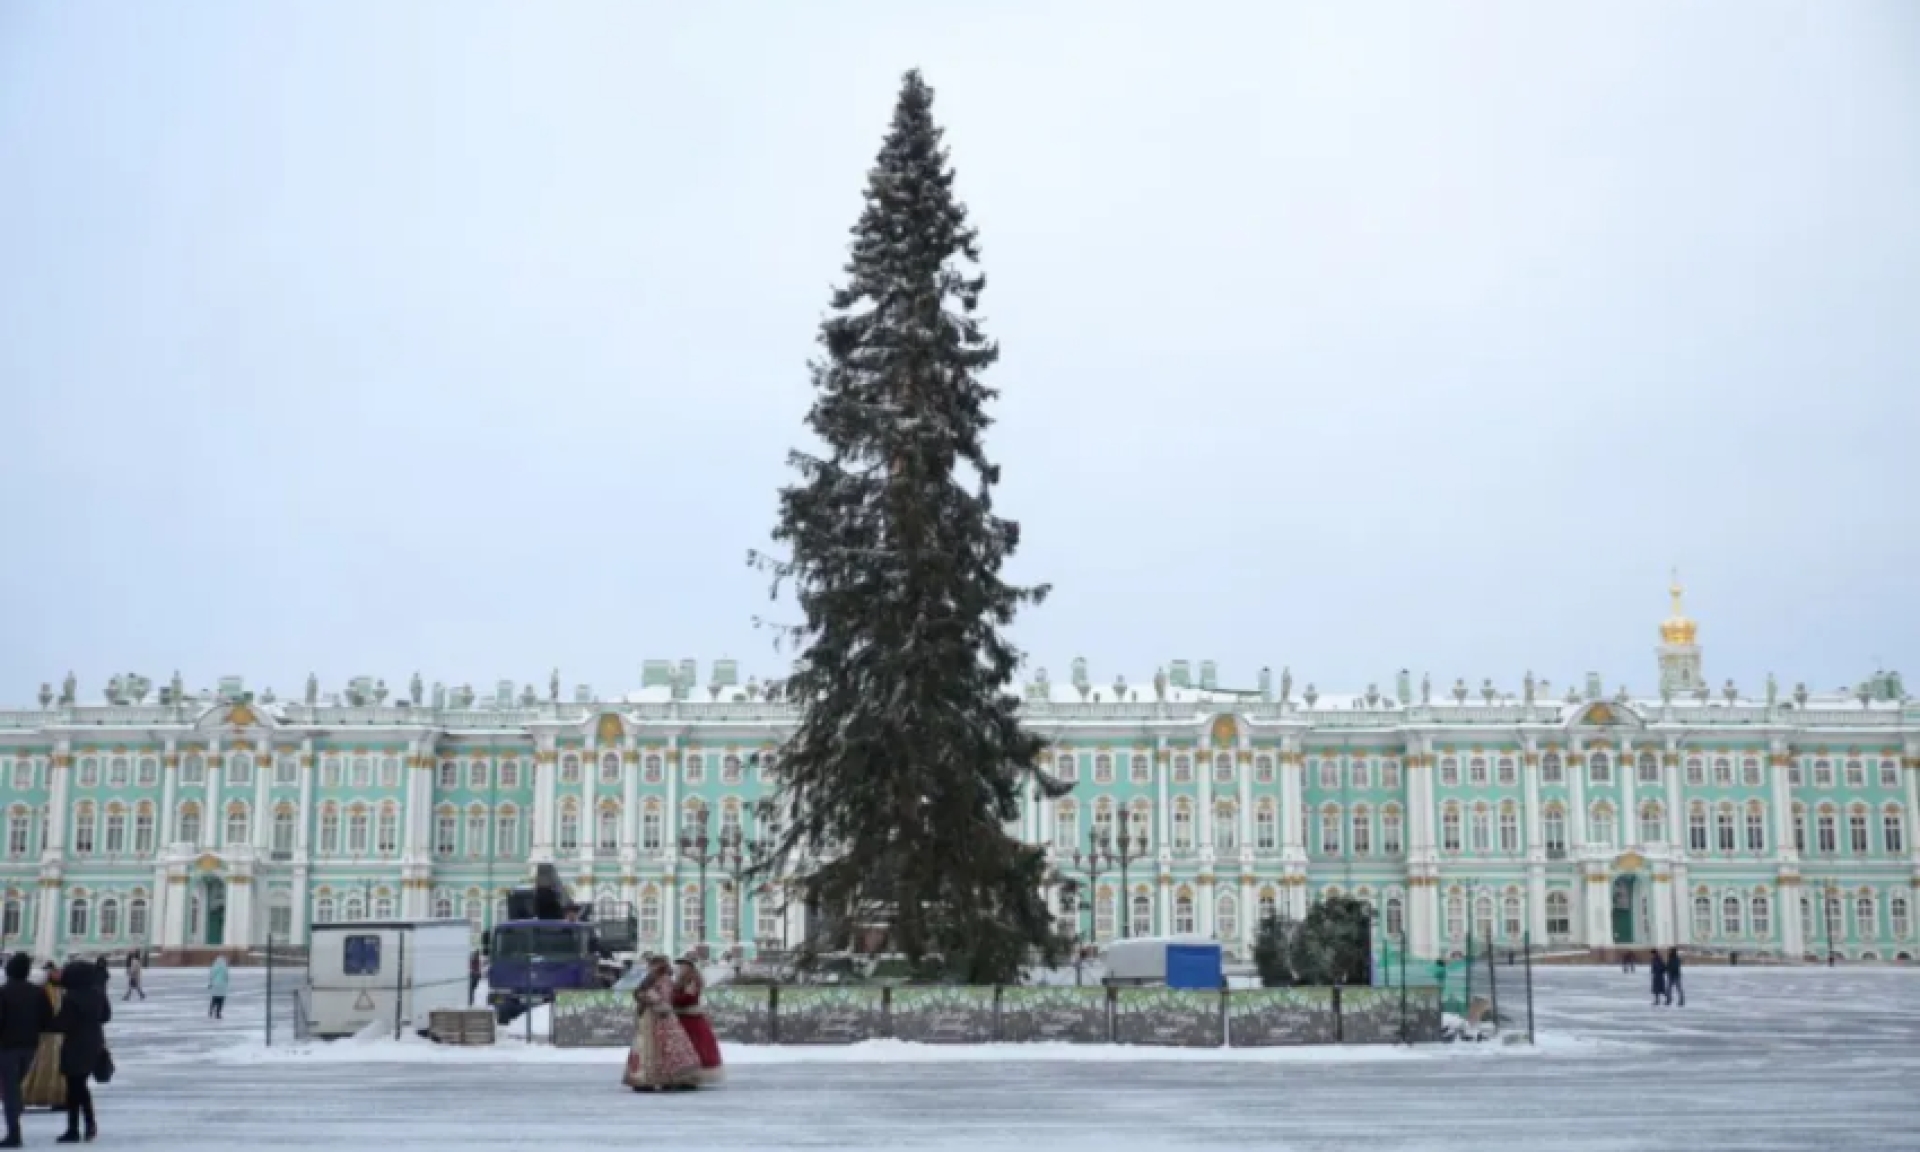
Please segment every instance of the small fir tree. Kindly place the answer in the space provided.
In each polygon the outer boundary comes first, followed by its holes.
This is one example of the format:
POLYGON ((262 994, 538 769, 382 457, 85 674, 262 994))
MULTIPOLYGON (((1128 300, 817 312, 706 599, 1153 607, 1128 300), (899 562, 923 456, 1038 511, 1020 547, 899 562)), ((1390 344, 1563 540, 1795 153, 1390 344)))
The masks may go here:
POLYGON ((1366 903, 1352 897, 1342 895, 1323 898, 1310 908, 1291 942, 1289 964, 1295 983, 1311 986, 1364 985, 1371 983, 1371 911, 1366 903))
POLYGON ((1254 942, 1253 960, 1263 987, 1271 988, 1291 986, 1294 982, 1289 964, 1291 925, 1273 912, 1262 917, 1254 942))
POLYGON ((843 286, 835 290, 819 338, 825 355, 811 365, 816 395, 806 423, 824 447, 790 454, 799 479, 781 491, 774 540, 788 550, 785 558, 751 557, 773 576, 773 595, 790 583, 805 620, 788 631, 799 653, 785 692, 801 716, 779 759, 780 804, 793 813, 767 866, 794 874, 800 897, 835 921, 885 924, 889 946, 919 964, 932 956, 951 979, 1009 981, 1031 948, 1051 954, 1055 937, 1043 897, 1043 855, 1010 835, 1022 787, 1035 778, 1047 796, 1065 791, 1037 766, 1044 741, 1020 724, 1018 697, 1008 691, 1020 657, 1002 634, 1021 605, 1042 601, 1046 587, 1013 587, 999 573, 1020 542, 1017 523, 993 515, 992 493, 1000 474, 982 447, 993 391, 979 377, 999 356, 975 317, 985 278, 972 271, 979 253, 932 115, 932 93, 917 72, 909 72, 867 187, 843 286))

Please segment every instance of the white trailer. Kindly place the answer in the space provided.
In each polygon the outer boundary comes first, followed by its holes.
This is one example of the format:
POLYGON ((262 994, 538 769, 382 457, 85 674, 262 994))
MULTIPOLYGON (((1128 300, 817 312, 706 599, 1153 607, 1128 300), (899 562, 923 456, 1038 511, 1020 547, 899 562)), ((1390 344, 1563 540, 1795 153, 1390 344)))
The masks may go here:
POLYGON ((310 1035, 323 1038, 350 1036, 377 1022, 385 1029, 424 1029, 433 1010, 468 1008, 471 925, 464 919, 440 920, 383 920, 312 924, 310 931, 307 1013, 310 1035))
POLYGON ((1138 937, 1110 942, 1101 955, 1105 964, 1107 981, 1116 984, 1163 984, 1167 982, 1168 972, 1167 958, 1169 947, 1218 947, 1217 943, 1205 937, 1194 935, 1174 935, 1159 937, 1138 937))

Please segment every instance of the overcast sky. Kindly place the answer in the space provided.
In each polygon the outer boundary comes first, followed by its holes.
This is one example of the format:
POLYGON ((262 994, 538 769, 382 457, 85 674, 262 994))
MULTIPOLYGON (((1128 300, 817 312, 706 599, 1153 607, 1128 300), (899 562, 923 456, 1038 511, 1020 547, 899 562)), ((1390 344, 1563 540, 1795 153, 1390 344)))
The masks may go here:
POLYGON ((765 679, 785 664, 753 617, 779 611, 744 555, 766 542, 809 395, 805 366, 904 69, 923 68, 983 245, 988 326, 1004 347, 991 452, 1005 468, 1000 505, 1026 532, 1012 576, 1056 588, 1014 636, 1058 680, 1075 656, 1140 685, 1171 658, 1218 660, 1225 683, 1251 686, 1263 664, 1340 692, 1410 669, 1516 686, 1527 669, 1562 684, 1590 669, 1650 693, 1669 566, 1682 569, 1711 681, 1854 682, 1882 662, 1920 680, 1920 7, 1909 3, 923 3, 101 3, 18 0, 0 6, 0 703, 19 705, 72 668, 91 697, 114 670, 210 686, 223 673, 294 696, 310 669, 330 688, 354 673, 490 686, 497 678, 636 687, 643 658, 735 658, 765 679))

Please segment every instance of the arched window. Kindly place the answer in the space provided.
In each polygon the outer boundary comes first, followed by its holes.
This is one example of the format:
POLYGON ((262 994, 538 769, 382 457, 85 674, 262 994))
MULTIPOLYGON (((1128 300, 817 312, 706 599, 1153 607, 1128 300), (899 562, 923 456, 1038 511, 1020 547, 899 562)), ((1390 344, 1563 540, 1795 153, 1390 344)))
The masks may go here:
POLYGON ((1890 927, 1890 935, 1897 940, 1904 940, 1908 938, 1911 926, 1910 901, 1905 893, 1896 892, 1890 896, 1888 903, 1890 927))
POLYGON ((1731 803, 1722 803, 1717 809, 1715 823, 1717 848, 1722 853, 1733 853, 1737 847, 1734 809, 1731 803))
POLYGON ((1483 891, 1474 898, 1474 929, 1476 937, 1482 941, 1492 941, 1495 922, 1495 904, 1493 894, 1483 891))
POLYGON ((1795 850, 1803 854, 1807 852, 1808 843, 1807 832, 1807 810, 1805 804, 1800 802, 1794 802, 1791 813, 1795 850))
POLYGON ((1062 782, 1069 783, 1074 783, 1078 781, 1077 757, 1071 752, 1062 752, 1055 757, 1055 770, 1057 778, 1062 782))
POLYGON ((94 854, 96 847, 96 832, 97 810, 92 802, 83 802, 75 806, 73 821, 73 850, 75 854, 85 856, 94 854))
POLYGON ((1855 804, 1849 811, 1849 831, 1850 851, 1856 855, 1864 855, 1870 852, 1868 812, 1864 805, 1855 804))
POLYGON ((1766 848, 1766 822, 1764 806, 1756 800, 1748 805, 1746 813, 1746 847, 1749 852, 1763 852, 1766 848))
POLYGON ((1371 854, 1373 841, 1371 811, 1367 805, 1361 804, 1353 809, 1351 819, 1351 839, 1352 851, 1355 856, 1367 856, 1371 854))
POLYGON ((371 758, 364 756, 355 756, 351 761, 351 787, 357 790, 364 790, 373 786, 373 764, 371 758))
POLYGON ((314 919, 316 923, 325 924, 334 922, 336 917, 336 905, 333 897, 324 895, 318 897, 315 902, 314 919))
POLYGON ((1188 799, 1182 797, 1174 802, 1172 820, 1172 847, 1178 851, 1192 850, 1194 839, 1194 822, 1192 805, 1188 799))
POLYGON ((143 896, 137 895, 129 901, 128 916, 128 934, 133 940, 142 941, 149 935, 149 901, 143 896))
POLYGON ((1638 766, 1637 777, 1639 784, 1658 784, 1661 780, 1659 758, 1654 752, 1644 751, 1638 757, 1638 766))
POLYGON ((1525 929, 1521 897, 1517 892, 1509 891, 1504 897, 1502 903, 1502 921, 1501 926, 1502 936, 1510 942, 1518 942, 1523 936, 1525 929))
POLYGON ((364 805, 354 804, 348 811, 348 852, 352 855, 358 856, 367 854, 370 848, 370 814, 364 805))
POLYGON ((319 825, 319 850, 322 855, 337 855, 340 847, 340 821, 337 807, 331 803, 326 803, 321 810, 319 825))
POLYGON ((1723 935, 1728 938, 1738 937, 1742 932, 1742 908, 1740 899, 1736 895, 1729 894, 1722 899, 1722 925, 1723 935))
POLYGON ((1238 849, 1238 824, 1237 805, 1231 800, 1216 801, 1213 832, 1214 846, 1221 851, 1233 851, 1238 849))
POLYGON ((1874 939, 1878 934, 1876 904, 1873 895, 1863 891, 1857 897, 1855 903, 1856 933, 1862 941, 1874 939))
POLYGON ((1152 783, 1151 762, 1148 756, 1144 754, 1136 754, 1131 757, 1130 772, 1131 783, 1142 785, 1152 783))
MULTIPOLYGON (((608 751, 601 755, 599 759, 600 766, 599 777, 601 784, 616 784, 620 782, 621 757, 617 752, 608 751)), ((734 773, 737 781, 738 769, 738 761, 734 759, 734 773)))
POLYGON ((1718 787, 1731 787, 1734 782, 1732 763, 1731 759, 1727 757, 1716 757, 1713 762, 1714 785, 1718 787))
POLYGON ((559 824, 558 847, 562 850, 573 851, 578 849, 580 844, 580 814, 577 802, 571 799, 562 804, 559 816, 559 824))
POLYGON ((376 891, 373 903, 373 918, 380 920, 391 919, 395 914, 394 900, 385 888, 376 891))
POLYGON ((1899 806, 1890 803, 1883 809, 1883 848, 1888 855, 1896 855, 1905 851, 1905 840, 1903 815, 1899 806))
POLYGON ((683 939, 694 944, 703 943, 703 904, 699 888, 695 885, 687 885, 682 892, 682 910, 680 930, 683 939))
POLYGON ((1216 897, 1215 916, 1215 938, 1224 941, 1232 941, 1239 938, 1238 899, 1232 892, 1222 892, 1216 897))
POLYGON ((1258 914, 1261 924, 1277 917, 1277 896, 1274 889, 1268 885, 1259 889, 1258 900, 1258 914))
POLYGON ((1338 805, 1328 804, 1321 809, 1320 847, 1323 854, 1330 855, 1339 855, 1342 851, 1342 814, 1338 805))
POLYGON ((482 858, 486 856, 489 846, 488 842, 491 822, 488 811, 483 805, 477 803, 470 805, 467 812, 465 834, 467 856, 475 858, 482 858))
POLYGON ((1221 752, 1214 757, 1214 782, 1224 784, 1231 784, 1236 780, 1233 756, 1221 752))
POLYGON ((1697 800, 1688 807, 1688 846, 1690 851, 1704 853, 1708 848, 1708 828, 1706 806, 1697 800))
POLYGON ((1475 854, 1485 854, 1491 852, 1493 843, 1492 822, 1492 814, 1486 803, 1476 803, 1471 812, 1470 828, 1471 832, 1470 845, 1475 854))
POLYGON ((1398 806, 1390 804, 1383 810, 1381 820, 1381 834, 1382 852, 1391 857, 1397 857, 1403 853, 1403 827, 1401 811, 1398 806))
POLYGON ((197 803, 190 801, 180 807, 178 815, 178 838, 181 842, 198 847, 202 841, 201 811, 197 803))
POLYGON ((24 806, 16 805, 8 811, 7 853, 9 857, 18 859, 27 856, 32 849, 31 825, 31 811, 24 806))
POLYGON ((1713 906, 1709 896, 1703 893, 1695 896, 1693 903, 1693 933, 1696 939, 1706 940, 1713 937, 1713 906))
POLYGON ((1055 811, 1054 844, 1056 848, 1063 850, 1071 850, 1078 847, 1078 810, 1073 801, 1064 799, 1056 802, 1055 811))
POLYGON ((1550 751, 1544 754, 1541 759, 1541 776, 1543 784, 1560 784, 1564 782, 1564 772, 1562 759, 1559 753, 1550 751))
POLYGON ((661 900, 659 891, 651 885, 642 890, 638 913, 638 932, 641 940, 656 941, 661 938, 661 900))
POLYGON ((437 919, 452 919, 454 915, 454 900, 452 894, 444 890, 437 890, 434 895, 432 916, 437 919))
POLYGON ((1817 816, 1818 850, 1821 854, 1830 855, 1838 851, 1838 826, 1837 813, 1831 806, 1823 805, 1820 809, 1817 816))
POLYGON ((1271 800, 1262 800, 1256 805, 1255 816, 1255 836, 1256 848, 1260 850, 1273 850, 1278 847, 1277 816, 1277 808, 1271 800))
POLYGON ((102 900, 99 907, 99 934, 101 938, 111 940, 119 937, 121 929, 121 910, 119 902, 110 897, 102 900))
MULTIPOLYGON (((1439 774, 1442 787, 1457 787, 1460 782, 1459 760, 1453 756, 1441 757, 1439 774)), ((1331 785, 1323 778, 1321 787, 1337 787, 1337 780, 1331 785)))
POLYGON ((90 934, 89 902, 84 895, 76 895, 69 900, 68 911, 67 936, 74 939, 86 939, 90 934))
POLYGON ((495 854, 497 858, 518 859, 523 852, 520 813, 515 805, 503 805, 496 815, 495 842, 495 854))
POLYGON ((1589 755, 1589 778, 1594 785, 1607 786, 1612 784, 1612 761, 1608 753, 1597 751, 1589 755))
POLYGON ((610 801, 602 804, 597 811, 596 828, 596 847, 598 851, 609 852, 617 850, 619 839, 620 813, 618 804, 610 801))
POLYGON ((1640 808, 1640 839, 1643 844, 1660 844, 1665 842, 1664 815, 1663 806, 1657 801, 1645 801, 1640 808))
POLYGON ((1546 900, 1546 924, 1549 937, 1564 937, 1571 934, 1570 900, 1564 891, 1555 890, 1549 893, 1546 900))
POLYGON ((136 808, 134 823, 134 852, 138 855, 152 855, 156 846, 156 827, 154 807, 150 801, 141 801, 136 808))
POLYGON ((253 780, 254 761, 251 755, 244 753, 233 753, 227 757, 225 782, 232 787, 250 787, 253 780))
POLYGON ((1393 894, 1388 896, 1385 902, 1385 910, 1386 932, 1389 937, 1397 940, 1404 936, 1404 900, 1399 894, 1393 894))
POLYGON ((1591 842, 1607 848, 1617 847, 1618 843, 1614 808, 1609 802, 1601 801, 1593 806, 1590 811, 1591 819, 1591 842))
POLYGON ((1499 850, 1503 853, 1512 854, 1520 852, 1520 836, 1518 810, 1510 800, 1502 803, 1499 812, 1499 850))
POLYGON ((120 804, 114 803, 107 806, 104 824, 104 849, 107 854, 116 856, 126 852, 126 812, 120 804))
POLYGON ((1137 888, 1131 902, 1130 927, 1130 935, 1137 937, 1148 936, 1152 934, 1152 920, 1153 910, 1151 894, 1144 888, 1137 888))
POLYGON ((1140 851, 1151 850, 1153 843, 1153 815, 1151 803, 1144 798, 1136 798, 1127 809, 1128 819, 1123 829, 1125 835, 1134 841, 1136 849, 1140 851))
POLYGON ((1273 784, 1276 779, 1273 756, 1264 754, 1255 757, 1255 784, 1273 784))
POLYGON ((1496 766, 1496 775, 1497 783, 1503 787, 1510 787, 1518 785, 1517 762, 1512 756, 1501 756, 1498 760, 1496 766))
POLYGON ((24 906, 22 900, 14 896, 7 896, 0 911, 0 933, 10 939, 21 935, 24 921, 24 906))
POLYGON ((1463 940, 1467 932, 1466 918, 1466 900, 1463 892, 1457 888, 1449 891, 1445 902, 1446 935, 1451 940, 1463 940))
POLYGON ((390 856, 396 854, 399 846, 398 823, 398 808, 389 802, 382 804, 379 810, 376 831, 376 849, 381 856, 390 856))
POLYGON ((658 802, 649 800, 643 809, 641 827, 641 847, 646 850, 658 851, 663 844, 664 813, 658 802))
POLYGON ((521 786, 521 762, 516 758, 509 757, 500 761, 498 772, 498 786, 504 790, 515 790, 521 786))
POLYGON ((250 828, 249 811, 246 804, 239 802, 228 805, 225 834, 225 844, 231 848, 246 845, 250 839, 250 828))
POLYGON ((1459 852, 1462 846, 1461 829, 1461 814, 1458 804, 1450 802, 1442 808, 1442 851, 1459 852))
POLYGON ((1193 896, 1188 888, 1183 886, 1176 891, 1174 903, 1174 933, 1179 934, 1191 934, 1195 932, 1195 922, 1193 896))
POLYGON ((457 814, 451 805, 443 805, 435 812, 434 853, 440 857, 452 857, 457 850, 457 839, 458 827, 457 814))
POLYGON ((1173 758, 1172 771, 1172 783, 1177 784, 1186 784, 1192 782, 1193 774, 1191 758, 1185 755, 1180 755, 1173 758))
POLYGON ((560 762, 560 783, 577 785, 581 779, 581 767, 579 754, 570 752, 563 755, 560 762))
POLYGON ((1751 898, 1750 907, 1750 924, 1752 935, 1763 940, 1770 938, 1772 934, 1771 917, 1771 904, 1769 896, 1763 891, 1756 891, 1751 898))
POLYGON ((1094 905, 1094 931, 1096 940, 1106 940, 1113 938, 1115 927, 1116 895, 1111 886, 1103 885, 1097 889, 1094 905))
POLYGON ((1706 782, 1705 767, 1704 760, 1697 756, 1687 758, 1685 765, 1685 782, 1688 787, 1704 787, 1706 782))
POLYGON ((1745 787, 1759 787, 1763 783, 1760 761, 1754 757, 1746 757, 1742 762, 1742 782, 1745 787))

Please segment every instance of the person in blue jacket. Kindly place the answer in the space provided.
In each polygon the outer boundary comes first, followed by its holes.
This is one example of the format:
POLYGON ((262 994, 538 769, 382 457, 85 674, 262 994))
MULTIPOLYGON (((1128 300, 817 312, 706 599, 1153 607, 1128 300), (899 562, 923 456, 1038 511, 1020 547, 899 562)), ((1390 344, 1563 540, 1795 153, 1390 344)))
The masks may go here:
POLYGON ((208 988, 210 996, 209 1017, 215 1019, 223 1019, 224 1004, 229 991, 229 967, 227 961, 223 956, 215 959, 209 974, 208 988))

